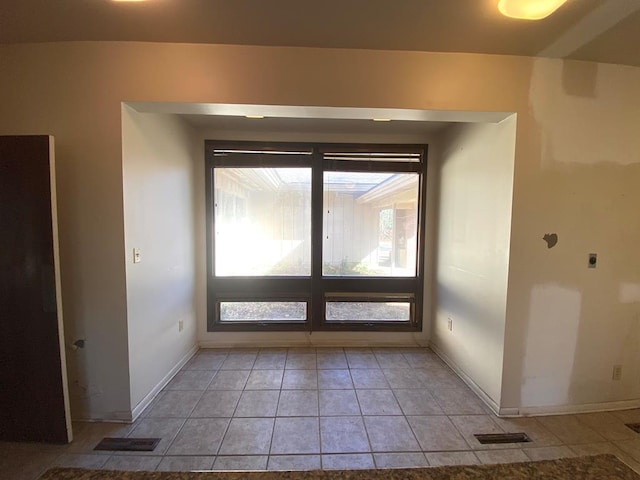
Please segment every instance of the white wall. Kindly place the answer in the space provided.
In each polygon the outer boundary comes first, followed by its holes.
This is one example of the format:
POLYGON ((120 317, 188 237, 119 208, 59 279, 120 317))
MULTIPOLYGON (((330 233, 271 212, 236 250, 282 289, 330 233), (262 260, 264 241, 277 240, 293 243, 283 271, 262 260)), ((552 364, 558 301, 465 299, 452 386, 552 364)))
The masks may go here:
POLYGON ((196 346, 196 255, 195 234, 196 216, 194 185, 203 181, 202 172, 196 172, 193 160, 195 132, 176 116, 155 114, 141 114, 127 107, 122 107, 122 134, 128 339, 131 408, 135 409, 156 386, 162 383, 196 346), (133 263, 133 248, 140 248, 141 263, 133 263), (179 320, 183 321, 183 330, 179 330, 179 320))
POLYGON ((518 113, 502 397, 503 406, 518 409, 527 402, 522 389, 532 378, 555 376, 545 363, 551 353, 572 367, 562 386, 547 382, 554 406, 640 399, 639 335, 640 229, 637 221, 640 137, 640 68, 492 55, 206 45, 112 42, 61 42, 63 43, 0 45, 0 134, 51 134, 55 136, 59 194, 60 250, 66 339, 87 338, 86 348, 69 355, 73 417, 117 418, 131 411, 125 263, 129 260, 124 231, 121 102, 185 102, 511 112, 518 113), (550 328, 535 332, 540 318, 550 316, 549 323, 562 325, 561 334, 576 341, 574 354, 565 358, 534 339, 559 334, 550 328), (591 250, 600 254, 600 269, 586 270, 584 260, 591 250), (554 230, 559 234, 559 246, 548 250, 541 236, 554 230), (622 382, 611 381, 612 362, 625 364, 622 382), (552 296, 557 309, 540 310, 540 300, 552 296), (577 318, 565 325, 566 315, 577 318))
POLYGON ((438 143, 438 158, 439 196, 435 286, 436 292, 434 321, 432 325, 432 343, 439 353, 443 354, 450 363, 462 372, 491 399, 494 406, 500 405, 507 293, 516 120, 515 115, 497 124, 464 124, 448 128, 438 143), (453 329, 448 329, 449 318, 453 329))

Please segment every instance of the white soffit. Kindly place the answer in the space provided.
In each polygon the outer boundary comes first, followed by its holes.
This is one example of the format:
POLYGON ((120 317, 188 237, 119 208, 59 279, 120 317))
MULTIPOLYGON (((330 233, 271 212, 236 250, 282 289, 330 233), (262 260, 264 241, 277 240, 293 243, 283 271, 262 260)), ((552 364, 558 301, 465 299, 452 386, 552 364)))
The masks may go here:
POLYGON ((124 103, 140 113, 155 113, 189 115, 256 116, 283 118, 326 119, 361 120, 384 119, 423 122, 456 122, 479 123, 498 123, 512 115, 514 112, 485 112, 463 111, 428 110, 372 108, 298 106, 229 104, 160 102, 126 102, 124 103))

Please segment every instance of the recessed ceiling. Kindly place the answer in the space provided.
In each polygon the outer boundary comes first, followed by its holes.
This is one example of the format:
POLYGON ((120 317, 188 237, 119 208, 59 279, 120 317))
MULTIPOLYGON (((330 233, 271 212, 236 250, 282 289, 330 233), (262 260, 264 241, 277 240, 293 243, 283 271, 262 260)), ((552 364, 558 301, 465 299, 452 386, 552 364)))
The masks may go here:
POLYGON ((0 2, 0 43, 68 41, 131 41, 254 45, 481 53, 536 56, 542 52, 547 56, 640 66, 639 34, 640 30, 640 0, 570 0, 551 16, 538 22, 505 18, 496 11, 497 0, 324 0, 315 2, 294 0, 150 0, 143 2, 115 2, 108 0, 22 0, 0 2), (587 26, 572 33, 571 51, 556 55, 548 48, 584 19, 587 26))

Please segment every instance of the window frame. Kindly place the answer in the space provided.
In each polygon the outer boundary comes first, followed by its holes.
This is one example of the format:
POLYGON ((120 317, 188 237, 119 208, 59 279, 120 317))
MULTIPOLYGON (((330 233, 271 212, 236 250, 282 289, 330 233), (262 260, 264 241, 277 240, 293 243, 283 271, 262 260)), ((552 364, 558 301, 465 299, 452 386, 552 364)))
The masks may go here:
POLYGON ((425 225, 426 213, 427 145, 388 144, 294 143, 234 142, 206 140, 205 144, 207 297, 207 331, 372 331, 414 332, 422 329, 424 303, 425 225), (276 168, 311 168, 311 276, 215 276, 215 212, 214 208, 215 169, 221 167, 276 168), (322 275, 323 231, 324 171, 354 172, 418 173, 418 188, 416 256, 416 277, 359 276, 326 276, 322 275), (411 306, 411 318, 409 322, 390 321, 355 322, 325 321, 325 298, 335 294, 363 302, 371 295, 410 295, 413 299, 411 306), (307 302, 307 320, 303 322, 219 321, 220 301, 296 301, 307 302), (324 159, 325 153, 374 153, 419 154, 419 161, 387 161, 377 158, 370 160, 324 159), (261 153, 226 153, 224 157, 215 154, 221 150, 236 151, 241 150, 261 153), (306 152, 303 154, 279 154, 275 152, 306 152))

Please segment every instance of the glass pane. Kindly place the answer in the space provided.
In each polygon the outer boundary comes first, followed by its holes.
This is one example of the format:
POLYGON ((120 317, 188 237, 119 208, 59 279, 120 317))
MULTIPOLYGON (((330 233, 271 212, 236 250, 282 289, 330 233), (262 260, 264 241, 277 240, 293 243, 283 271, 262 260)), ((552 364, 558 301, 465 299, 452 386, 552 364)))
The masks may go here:
POLYGON ((220 321, 247 322, 294 321, 305 321, 307 317, 307 310, 305 302, 220 302, 220 321))
POLYGON ((410 303, 398 302, 326 302, 326 318, 327 322, 343 321, 364 323, 381 321, 390 322, 410 322, 410 303))
POLYGON ((214 198, 215 214, 215 276, 309 276, 311 271, 311 168, 214 168, 215 186, 214 198))
POLYGON ((418 173, 411 173, 324 172, 323 245, 323 276, 371 276, 404 277, 416 276, 417 231, 418 219, 418 173))

